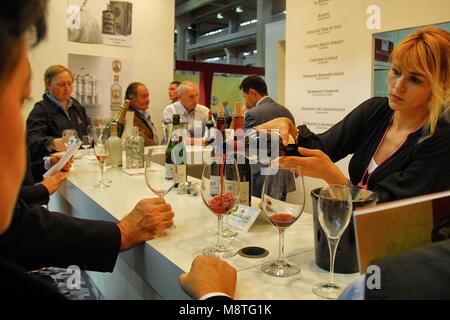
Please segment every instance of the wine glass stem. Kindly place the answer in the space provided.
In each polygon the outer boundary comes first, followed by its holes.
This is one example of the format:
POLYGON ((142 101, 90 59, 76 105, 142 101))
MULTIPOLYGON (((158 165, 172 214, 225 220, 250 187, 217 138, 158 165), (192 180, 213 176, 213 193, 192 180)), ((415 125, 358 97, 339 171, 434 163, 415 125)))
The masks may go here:
POLYGON ((104 174, 105 162, 103 162, 105 161, 101 162, 100 166, 101 170, 101 180, 100 184, 103 185, 105 184, 104 178, 104 174))
POLYGON ((337 239, 332 239, 328 238, 328 242, 330 255, 330 277, 329 282, 330 284, 334 284, 334 267, 335 259, 337 248, 339 242, 339 238, 337 239))
POLYGON ((223 215, 219 214, 218 217, 218 238, 217 247, 223 247, 223 215))
POLYGON ((284 229, 280 229, 279 232, 279 253, 278 260, 280 261, 284 261, 285 259, 285 231, 284 229))

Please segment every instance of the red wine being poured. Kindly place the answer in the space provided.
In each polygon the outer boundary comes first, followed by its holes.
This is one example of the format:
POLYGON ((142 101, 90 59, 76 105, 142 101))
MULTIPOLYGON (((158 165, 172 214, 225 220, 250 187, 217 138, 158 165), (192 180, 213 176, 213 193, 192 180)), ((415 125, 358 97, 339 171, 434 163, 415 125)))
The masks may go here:
POLYGON ((270 219, 271 223, 275 225, 278 228, 286 228, 293 224, 296 220, 295 216, 291 215, 293 214, 285 213, 281 213, 279 214, 275 214, 271 215, 269 219, 270 219))

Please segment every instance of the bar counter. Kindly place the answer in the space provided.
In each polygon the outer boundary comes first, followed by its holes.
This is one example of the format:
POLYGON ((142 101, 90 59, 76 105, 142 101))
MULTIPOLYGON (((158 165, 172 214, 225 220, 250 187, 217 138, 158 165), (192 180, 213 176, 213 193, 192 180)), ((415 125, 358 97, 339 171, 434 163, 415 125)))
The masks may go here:
MULTIPOLYGON (((179 287, 178 276, 189 269, 194 258, 201 254, 202 249, 216 242, 217 218, 204 204, 200 195, 196 196, 179 194, 175 188, 166 197, 166 201, 171 204, 175 215, 176 229, 135 248, 120 254, 113 273, 105 273, 89 272, 89 275, 105 299, 190 299, 179 287)), ((271 253, 267 257, 260 259, 249 259, 237 255, 227 261, 238 270, 238 282, 235 299, 261 300, 284 299, 288 300, 319 299, 311 290, 316 283, 327 281, 329 273, 317 267, 314 262, 313 221, 311 214, 304 212, 298 221, 286 230, 286 252, 290 261, 302 267, 300 274, 287 278, 276 278, 265 274, 260 269, 262 264, 277 257, 278 253, 278 233, 262 212, 248 233, 238 230, 238 236, 229 240, 229 244, 238 249, 249 246, 258 246, 266 249, 271 253)), ((144 176, 130 176, 117 169, 107 171, 107 177, 112 181, 111 188, 100 190, 93 187, 101 176, 98 162, 83 158, 76 161, 67 181, 51 199, 49 208, 78 218, 95 219, 116 222, 120 220, 133 209, 137 202, 142 199, 155 197, 146 184, 144 176)), ((356 278, 358 274, 346 275, 335 274, 336 282, 343 287, 356 278)), ((260 199, 252 198, 252 205, 257 206, 260 199)), ((188 179, 198 181, 195 177, 188 179)))

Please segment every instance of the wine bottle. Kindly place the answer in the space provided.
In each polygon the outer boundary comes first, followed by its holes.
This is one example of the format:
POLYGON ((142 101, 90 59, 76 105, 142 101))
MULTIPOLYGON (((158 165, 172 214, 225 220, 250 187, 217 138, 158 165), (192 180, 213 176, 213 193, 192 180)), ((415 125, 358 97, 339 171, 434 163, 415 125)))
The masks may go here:
POLYGON ((108 141, 110 152, 109 160, 112 167, 113 168, 118 168, 122 163, 122 142, 120 138, 118 137, 117 132, 117 123, 112 123, 111 130, 111 134, 107 141, 108 141))
POLYGON ((215 138, 214 126, 215 128, 214 122, 212 118, 212 112, 209 112, 208 119, 207 123, 206 124, 205 136, 204 141, 205 139, 205 144, 208 145, 214 142, 215 138))
MULTIPOLYGON (((225 121, 224 108, 223 106, 219 106, 218 111, 218 116, 216 120, 216 123, 217 131, 224 133, 225 133, 225 121)), ((225 141, 225 135, 223 135, 224 140, 222 141, 225 141)))
POLYGON ((214 159, 215 159, 211 165, 211 170, 210 185, 211 195, 214 196, 218 195, 224 192, 226 187, 226 174, 223 169, 224 167, 224 156, 226 153, 226 140, 225 125, 224 110, 222 105, 218 111, 218 116, 216 120, 216 124, 217 126, 215 132, 216 137, 215 141, 216 143, 214 147, 212 155, 214 159))
POLYGON ((294 144, 283 145, 281 136, 278 130, 253 130, 244 136, 245 153, 245 157, 249 159, 251 162, 263 164, 268 164, 279 159, 280 157, 289 156, 301 156, 298 150, 298 146, 294 144))
POLYGON ((175 187, 178 187, 179 184, 187 181, 186 164, 184 159, 185 155, 184 144, 181 136, 177 130, 180 129, 180 115, 174 113, 173 117, 173 121, 172 130, 166 152, 165 159, 165 170, 167 179, 175 179, 175 187))
POLYGON ((115 114, 113 118, 105 127, 102 134, 103 137, 109 137, 111 133, 111 127, 112 123, 117 123, 115 124, 123 123, 123 121, 128 110, 130 106, 130 100, 126 99, 119 109, 115 114))
POLYGON ((240 139, 244 133, 244 120, 243 107, 241 103, 236 103, 235 106, 234 129, 235 134, 234 137, 234 152, 236 161, 237 161, 240 179, 240 203, 244 205, 250 206, 252 194, 251 189, 251 169, 250 164, 248 158, 241 156, 238 149, 238 143, 240 139))

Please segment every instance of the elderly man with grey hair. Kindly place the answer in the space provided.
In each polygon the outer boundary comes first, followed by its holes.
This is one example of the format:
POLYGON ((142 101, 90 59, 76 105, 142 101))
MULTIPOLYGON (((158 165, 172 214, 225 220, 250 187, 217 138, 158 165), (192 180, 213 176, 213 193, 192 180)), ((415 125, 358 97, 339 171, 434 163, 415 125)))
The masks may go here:
POLYGON ((163 122, 168 123, 172 123, 173 115, 176 114, 180 115, 181 123, 187 123, 187 128, 192 135, 196 127, 201 127, 201 133, 203 136, 206 126, 206 124, 210 110, 205 106, 198 104, 199 96, 199 89, 196 83, 189 81, 185 81, 178 87, 178 91, 180 98, 180 100, 167 106, 163 113, 163 122))

